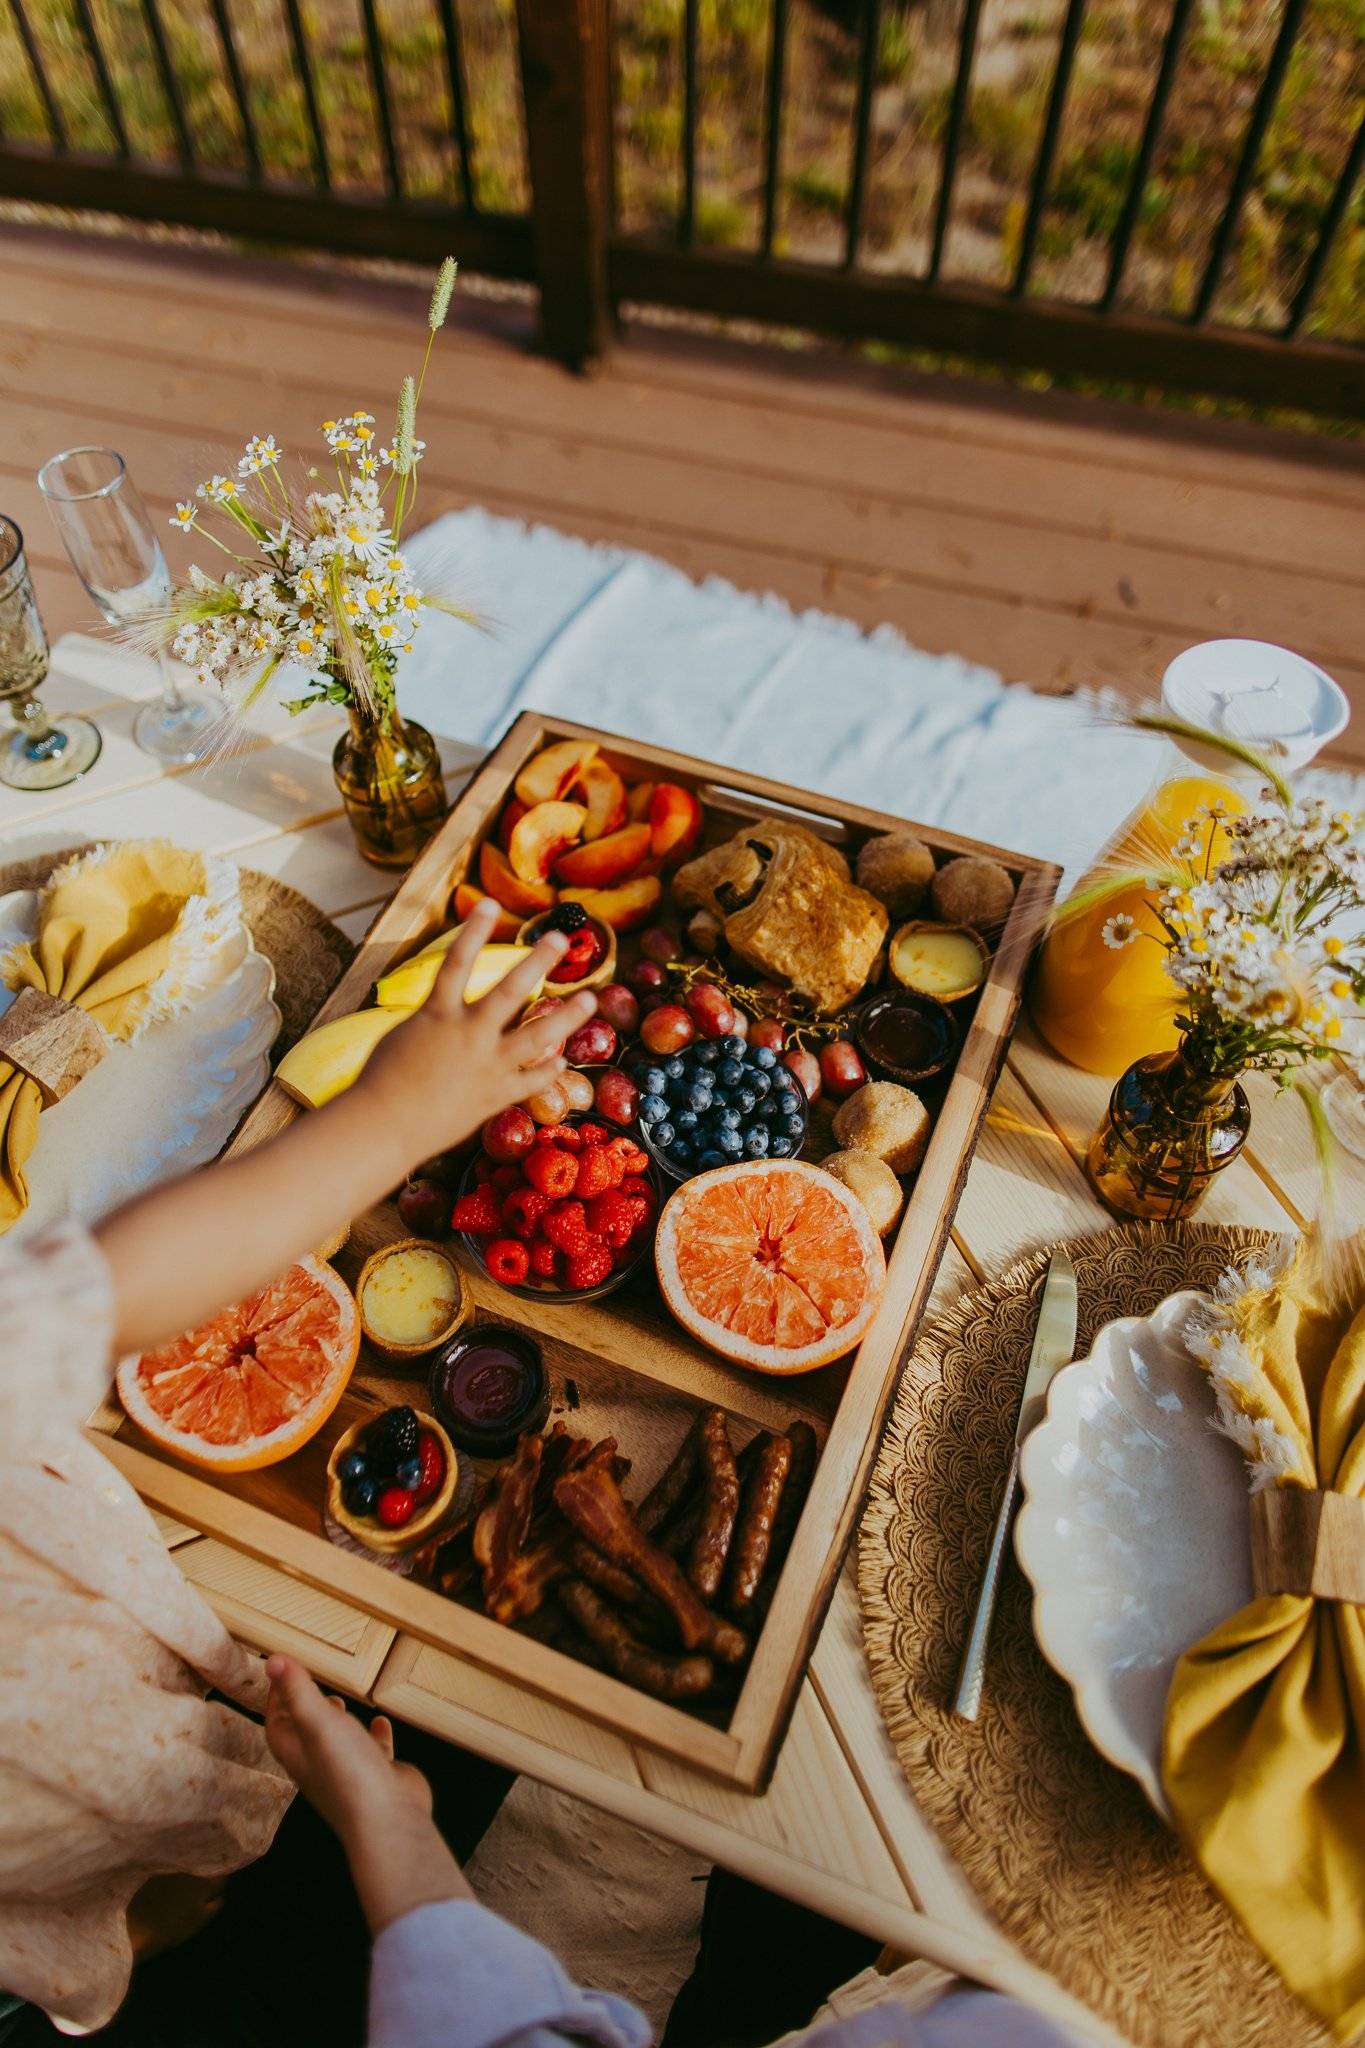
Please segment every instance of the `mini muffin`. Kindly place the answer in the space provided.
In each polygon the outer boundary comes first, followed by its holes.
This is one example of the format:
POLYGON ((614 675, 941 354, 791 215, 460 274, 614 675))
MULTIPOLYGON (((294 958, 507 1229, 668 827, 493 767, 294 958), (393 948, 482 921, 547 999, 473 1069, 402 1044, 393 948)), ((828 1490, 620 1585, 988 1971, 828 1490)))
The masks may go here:
POLYGON ((911 1090, 892 1082, 873 1081, 860 1088, 841 1105, 833 1119, 833 1132, 841 1148, 871 1153, 898 1175, 908 1174, 919 1166, 928 1144, 931 1120, 920 1098, 911 1090))
POLYGON ((978 930, 992 930, 1004 925, 1014 900, 1015 884, 1007 871, 996 862, 982 856, 963 856, 946 863, 934 876, 930 892, 933 914, 945 923, 968 926, 978 930))
POLYGON ((884 1160, 862 1149, 850 1149, 834 1153, 820 1162, 820 1168, 846 1186, 863 1205, 879 1235, 885 1237, 896 1226, 904 1205, 904 1194, 896 1175, 884 1160))
POLYGON ((856 876, 859 885, 883 903, 895 920, 906 919, 916 914, 924 904, 935 875, 935 863, 931 851, 911 833, 901 831, 873 837, 864 844, 857 857, 856 876))

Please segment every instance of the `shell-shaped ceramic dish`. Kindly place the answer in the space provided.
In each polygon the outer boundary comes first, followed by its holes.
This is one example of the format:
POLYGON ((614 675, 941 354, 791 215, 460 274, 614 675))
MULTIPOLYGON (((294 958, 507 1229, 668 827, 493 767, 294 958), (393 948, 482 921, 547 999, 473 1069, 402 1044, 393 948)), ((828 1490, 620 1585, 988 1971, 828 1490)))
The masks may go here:
POLYGON ((1138 1780, 1159 1813, 1170 1816, 1159 1776, 1164 1709, 1173 1671, 1181 1654, 1251 1599, 1248 1488, 1245 1461, 1232 1443, 1212 1428, 1213 1402, 1206 1373, 1187 1352, 1183 1334, 1202 1295, 1188 1290, 1169 1297, 1150 1317, 1117 1319, 1100 1330, 1090 1355, 1067 1366, 1051 1382, 1046 1415, 1026 1440, 1021 1461, 1025 1501, 1014 1530, 1017 1556, 1034 1589, 1033 1624, 1042 1652, 1074 1691, 1079 1718, 1101 1754, 1138 1780))

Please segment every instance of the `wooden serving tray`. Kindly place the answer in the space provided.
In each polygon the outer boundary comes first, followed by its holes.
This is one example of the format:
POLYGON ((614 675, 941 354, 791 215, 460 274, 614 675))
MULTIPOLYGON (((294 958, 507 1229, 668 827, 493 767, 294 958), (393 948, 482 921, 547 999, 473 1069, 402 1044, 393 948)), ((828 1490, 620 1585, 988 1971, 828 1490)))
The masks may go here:
MULTIPOLYGON (((692 1710, 657 1700, 537 1639, 329 1543, 321 1529, 326 1459, 336 1435, 369 1410, 417 1398, 426 1378, 380 1363, 364 1346, 347 1393, 326 1427, 296 1456, 260 1472, 220 1477, 191 1471, 160 1454, 128 1421, 99 1442, 149 1502, 171 1515, 400 1629, 593 1718, 618 1734, 752 1792, 766 1784, 859 1512, 898 1373, 930 1292, 986 1108, 1018 1012, 1022 979, 1061 878, 1056 866, 926 827, 913 828, 939 854, 987 853, 1016 877, 1017 895, 891 1250, 884 1304, 854 1356, 790 1380, 733 1367, 696 1344, 667 1314, 649 1272, 599 1304, 522 1303, 468 1267, 480 1315, 529 1327, 543 1346, 556 1391, 556 1410, 576 1434, 613 1435, 633 1465, 626 1492, 638 1500, 667 1463, 698 1403, 715 1403, 729 1413, 736 1450, 759 1428, 779 1428, 798 1415, 812 1423, 822 1446, 815 1478, 767 1618, 737 1696, 729 1706, 692 1710)), ((708 845, 760 815, 786 811, 852 854, 868 835, 902 827, 905 821, 528 711, 515 721, 380 915, 316 1022, 361 1008, 378 978, 447 924, 452 887, 465 878, 526 760, 556 739, 593 738, 628 779, 674 780, 695 789, 705 808, 708 845)), ((407 1233, 394 1207, 387 1204, 358 1220, 337 1265, 350 1282, 376 1245, 407 1233)), ((240 1152, 277 1134, 300 1112, 272 1081, 229 1148, 240 1152)))

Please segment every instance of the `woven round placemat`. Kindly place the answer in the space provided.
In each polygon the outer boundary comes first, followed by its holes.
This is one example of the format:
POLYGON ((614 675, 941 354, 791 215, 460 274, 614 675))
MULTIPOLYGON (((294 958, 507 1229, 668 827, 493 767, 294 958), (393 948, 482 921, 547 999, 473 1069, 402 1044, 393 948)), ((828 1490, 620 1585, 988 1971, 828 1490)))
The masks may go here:
MULTIPOLYGON (((267 874, 243 866, 240 871, 243 913, 257 950, 272 962, 276 973, 275 999, 283 1022, 270 1056, 274 1065, 308 1028, 315 1013, 355 957, 355 945, 304 895, 267 874)), ((43 887, 58 864, 91 850, 91 841, 0 866, 0 893, 43 887)))
MULTIPOLYGON (((1045 1661, 1032 1636, 1030 1589, 1011 1554, 999 1595, 980 1719, 963 1723, 948 1710, 1012 1441, 1047 1255, 1042 1253, 965 1298, 920 1338, 902 1378, 860 1531, 859 1578, 865 1643, 875 1689, 913 1795, 984 1902, 1020 1950, 1142 2048, 1326 2048, 1331 2036, 1288 1991, 1131 1780, 1099 1756, 1078 1722, 1069 1688, 1045 1661)), ((1118 1316, 1147 1313, 1181 1287, 1210 1287, 1231 1262, 1268 1242, 1269 1233, 1194 1224, 1161 1230, 1135 1225, 1068 1242, 1079 1282, 1078 1356, 1085 1356, 1099 1327, 1118 1316)))

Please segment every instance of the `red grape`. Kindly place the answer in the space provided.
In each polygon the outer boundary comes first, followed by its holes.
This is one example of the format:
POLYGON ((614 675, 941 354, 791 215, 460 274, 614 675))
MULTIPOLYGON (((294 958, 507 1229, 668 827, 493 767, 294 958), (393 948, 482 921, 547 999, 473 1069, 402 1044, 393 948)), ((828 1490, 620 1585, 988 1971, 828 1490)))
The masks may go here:
POLYGON ((678 937, 664 926, 652 926, 643 933, 640 940, 641 952, 652 961, 666 964, 678 958, 682 950, 678 937))
POLYGON ((585 1113, 593 1107, 594 1097, 594 1085, 591 1076, 577 1070, 570 1070, 559 1077, 557 1084, 564 1092, 570 1111, 585 1113))
POLYGON ((611 1068, 600 1077, 597 1084, 595 1106, 599 1114, 615 1124, 628 1125, 634 1121, 639 1101, 639 1088, 629 1075, 618 1068, 611 1068))
POLYGON ((482 1131, 482 1144, 487 1156, 499 1163, 513 1162, 525 1156, 534 1147, 535 1129, 532 1117, 525 1109, 513 1107, 498 1113, 487 1121, 482 1131))
POLYGON ((656 992, 642 998, 640 1007, 642 1020, 662 1007, 673 1006, 671 996, 666 992, 656 992))
POLYGON ((744 1040, 748 1040, 750 1036, 751 1020, 747 1013, 737 1007, 733 1007, 732 1034, 744 1040))
POLYGON ((849 1040, 834 1040, 823 1045, 819 1054, 819 1067, 825 1092, 836 1101, 842 1101, 864 1085, 867 1079, 866 1070, 855 1046, 849 1040))
POLYGON ((640 1006, 636 995, 622 983, 609 983, 597 991, 597 1014, 613 1027, 621 1038, 631 1038, 638 1032, 640 1020, 640 1006))
POLYGON ((699 983, 690 990, 686 999, 687 1009, 700 1035, 705 1038, 714 1039, 729 1035, 735 1031, 735 1011, 721 989, 711 983, 699 983))
POLYGON ((821 1094, 822 1080, 820 1064, 812 1053, 802 1048, 793 1048, 782 1056, 782 1064, 795 1075, 806 1095, 808 1102, 814 1104, 821 1094))
POLYGON ((764 1017, 754 1021, 749 1033, 750 1043, 758 1047, 766 1047, 781 1054, 786 1042, 786 1025, 780 1018, 764 1017))
POLYGON ((438 1238, 445 1235, 449 1228, 452 1195, 433 1178, 421 1177, 407 1181, 398 1193, 397 1206, 405 1227, 414 1234, 428 1238, 438 1238))
POLYGON ((604 1064, 614 1059, 617 1051, 617 1034, 604 1018, 593 1016, 571 1034, 564 1047, 564 1057, 573 1065, 604 1064))
POLYGON ((641 1026, 641 1040, 652 1053, 667 1055, 680 1051, 692 1041, 695 1031, 693 1020, 685 1009, 675 1004, 664 1004, 643 1018, 641 1026))
POLYGON ((659 992, 667 987, 668 977, 663 966, 657 961, 642 959, 629 969, 624 978, 627 985, 639 998, 659 992))

